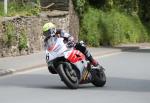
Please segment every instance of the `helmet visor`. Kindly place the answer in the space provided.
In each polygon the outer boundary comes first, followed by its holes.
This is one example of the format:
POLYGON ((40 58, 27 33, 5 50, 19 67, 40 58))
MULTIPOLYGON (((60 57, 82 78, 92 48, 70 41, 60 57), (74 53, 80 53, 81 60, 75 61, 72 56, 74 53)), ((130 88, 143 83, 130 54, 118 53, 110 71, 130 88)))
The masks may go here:
POLYGON ((46 37, 50 36, 50 35, 49 31, 45 31, 44 33, 43 31, 43 35, 46 37))
POLYGON ((43 32, 43 35, 47 37, 50 36, 54 36, 56 32, 56 29, 54 27, 53 29, 49 29, 48 31, 43 32))

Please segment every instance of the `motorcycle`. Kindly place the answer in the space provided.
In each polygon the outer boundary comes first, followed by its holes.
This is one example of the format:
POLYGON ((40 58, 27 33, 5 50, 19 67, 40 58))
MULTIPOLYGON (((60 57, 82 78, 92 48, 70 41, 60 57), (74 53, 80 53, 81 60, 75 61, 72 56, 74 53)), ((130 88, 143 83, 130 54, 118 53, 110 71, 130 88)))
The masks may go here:
POLYGON ((80 51, 73 48, 67 48, 67 44, 64 43, 63 38, 51 37, 47 40, 46 45, 46 60, 48 67, 49 72, 53 74, 58 74, 63 82, 65 83, 68 88, 73 89, 77 89, 79 86, 79 84, 91 83, 96 86, 98 87, 102 87, 105 85, 106 81, 106 76, 104 70, 104 68, 100 66, 99 67, 95 67, 92 65, 90 63, 86 58, 83 53, 80 52, 80 51))

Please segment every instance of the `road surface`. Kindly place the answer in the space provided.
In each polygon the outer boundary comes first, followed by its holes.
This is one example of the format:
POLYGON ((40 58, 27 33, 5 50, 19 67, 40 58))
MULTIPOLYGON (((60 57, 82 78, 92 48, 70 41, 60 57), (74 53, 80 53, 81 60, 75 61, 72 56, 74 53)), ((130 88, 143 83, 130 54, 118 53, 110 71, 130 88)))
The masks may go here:
POLYGON ((95 87, 91 84, 88 84, 82 85, 76 90, 71 90, 69 89, 62 83, 57 75, 53 75, 49 74, 47 69, 45 67, 30 71, 16 74, 10 76, 2 77, 0 79, 0 103, 150 103, 150 50, 148 49, 142 49, 144 50, 140 50, 129 52, 125 52, 113 55, 105 56, 107 57, 102 57, 100 60, 101 64, 106 68, 107 82, 105 86, 106 87, 101 88, 95 87))

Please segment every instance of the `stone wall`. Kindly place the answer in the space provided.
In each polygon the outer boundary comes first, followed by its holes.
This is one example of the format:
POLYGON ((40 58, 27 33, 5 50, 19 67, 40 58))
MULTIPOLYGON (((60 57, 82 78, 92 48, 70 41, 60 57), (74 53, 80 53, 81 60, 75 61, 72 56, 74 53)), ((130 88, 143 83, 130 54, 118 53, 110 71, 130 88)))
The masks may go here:
MULTIPOLYGON (((38 16, 22 17, 16 16, 18 17, 4 17, 0 19, 0 57, 12 56, 25 55, 43 50, 43 43, 42 28, 43 24, 50 21, 57 25, 58 28, 61 28, 72 34, 75 38, 75 40, 77 40, 79 29, 79 23, 78 18, 73 8, 73 5, 71 4, 70 4, 69 11, 60 11, 56 10, 50 11, 40 12, 42 13, 38 16)), ((72 3, 71 1, 70 3, 72 3)))
POLYGON ((42 28, 43 24, 49 21, 50 21, 58 25, 58 28, 62 28, 66 30, 67 31, 69 31, 69 15, 59 16, 55 17, 49 16, 47 15, 46 17, 40 16, 42 17, 5 17, 1 22, 2 27, 0 35, 0 55, 1 57, 10 56, 24 55, 39 51, 43 49, 42 28), (20 40, 22 33, 23 33, 27 36, 23 38, 27 38, 25 42, 26 42, 25 47, 20 49, 20 40), (7 27, 9 26, 13 26, 13 30, 12 27, 7 27), (7 28, 12 28, 8 30, 7 29, 7 28), (6 33, 9 31, 9 34, 6 33))
POLYGON ((69 5, 69 15, 70 17, 69 22, 70 20, 69 24, 69 28, 70 34, 72 34, 74 36, 76 43, 78 41, 79 27, 79 19, 77 14, 75 10, 74 11, 74 7, 72 1, 73 0, 70 0, 69 5))

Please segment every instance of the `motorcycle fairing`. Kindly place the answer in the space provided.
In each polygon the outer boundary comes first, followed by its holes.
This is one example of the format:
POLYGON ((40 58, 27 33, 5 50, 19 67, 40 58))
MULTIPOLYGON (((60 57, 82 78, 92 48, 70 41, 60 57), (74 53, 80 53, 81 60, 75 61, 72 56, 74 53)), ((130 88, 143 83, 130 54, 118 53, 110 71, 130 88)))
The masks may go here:
POLYGON ((84 53, 83 55, 80 51, 76 50, 72 49, 74 50, 69 50, 71 51, 68 50, 64 52, 64 54, 65 58, 71 62, 71 63, 75 63, 79 61, 85 60, 85 58, 84 53))
POLYGON ((88 64, 88 63, 85 58, 84 53, 83 55, 80 51, 72 49, 73 50, 68 50, 64 52, 64 57, 68 60, 73 64, 76 66, 76 69, 77 67, 80 72, 80 76, 84 75, 83 74, 84 69, 87 68, 88 64))
POLYGON ((64 44, 63 40, 65 39, 61 38, 51 37, 52 38, 48 39, 46 46, 46 59, 47 63, 52 60, 58 57, 59 57, 63 56, 63 52, 67 50, 66 44, 64 44))

